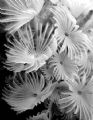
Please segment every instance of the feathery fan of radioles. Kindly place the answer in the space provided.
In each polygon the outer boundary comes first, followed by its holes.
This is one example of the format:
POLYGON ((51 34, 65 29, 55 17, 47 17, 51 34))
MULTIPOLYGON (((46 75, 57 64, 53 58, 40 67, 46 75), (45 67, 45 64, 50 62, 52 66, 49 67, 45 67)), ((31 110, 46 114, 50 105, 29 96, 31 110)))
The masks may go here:
POLYGON ((57 99, 61 110, 65 109, 68 114, 73 113, 79 115, 81 120, 84 118, 84 120, 92 120, 93 116, 93 75, 92 77, 93 71, 93 31, 92 20, 93 4, 92 0, 79 0, 81 1, 73 0, 0 0, 0 13, 3 17, 0 17, 0 24, 3 24, 6 35, 7 43, 5 44, 7 61, 5 61, 4 66, 8 71, 13 71, 15 75, 12 81, 8 86, 4 88, 3 93, 3 99, 10 105, 12 109, 20 113, 33 108, 42 102, 44 102, 47 98, 54 99, 56 88, 59 86, 63 87, 64 85, 68 86, 68 91, 60 91, 61 95, 57 99))

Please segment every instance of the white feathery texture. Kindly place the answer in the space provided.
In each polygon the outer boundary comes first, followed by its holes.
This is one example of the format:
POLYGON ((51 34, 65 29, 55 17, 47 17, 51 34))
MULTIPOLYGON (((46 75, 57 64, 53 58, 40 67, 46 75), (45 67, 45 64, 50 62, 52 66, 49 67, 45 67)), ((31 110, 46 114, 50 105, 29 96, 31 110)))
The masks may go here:
POLYGON ((78 65, 80 66, 80 71, 81 71, 85 74, 87 75, 85 76, 89 76, 91 72, 93 69, 93 54, 90 50, 87 54, 87 56, 84 56, 80 62, 82 62, 78 65))
POLYGON ((93 114, 93 76, 89 79, 86 78, 86 74, 81 78, 75 76, 74 80, 66 81, 67 85, 68 83, 69 89, 67 92, 62 92, 61 95, 64 96, 60 99, 59 100, 60 109, 63 110, 61 109, 66 109, 66 112, 69 113, 79 114, 80 118, 80 120, 92 120, 93 114))
POLYGON ((62 43, 63 44, 60 51, 62 52, 63 51, 67 48, 68 48, 68 56, 71 57, 72 60, 73 58, 78 56, 82 56, 82 51, 84 51, 85 50, 86 52, 86 48, 87 48, 92 51, 93 49, 93 44, 86 34, 85 34, 80 30, 78 30, 79 28, 78 24, 77 26, 76 23, 75 18, 72 16, 71 15, 67 8, 63 6, 59 5, 61 6, 55 6, 57 7, 50 8, 50 10, 54 15, 54 17, 53 17, 56 21, 55 27, 56 26, 57 26, 56 33, 57 34, 59 43, 62 43))
POLYGON ((52 103, 56 101, 59 106, 60 110, 72 115, 75 114, 79 115, 80 120, 93 120, 93 27, 92 23, 93 15, 93 0, 0 0, 0 13, 1 15, 0 20, 0 24, 5 25, 5 29, 8 33, 6 37, 7 41, 5 45, 6 49, 6 55, 7 59, 4 65, 8 70, 14 72, 13 80, 9 82, 7 86, 3 90, 3 95, 2 99, 10 105, 13 110, 19 113, 32 109, 36 106, 42 102, 46 102, 48 99, 49 105, 47 110, 47 114, 45 113, 37 114, 37 116, 29 117, 29 120, 39 119, 44 119, 48 120, 50 116, 50 110, 52 103))
POLYGON ((93 9, 93 2, 89 0, 61 0, 61 2, 64 6, 68 7, 68 8, 73 16, 76 18, 77 18, 82 14, 83 14, 88 11, 92 9, 93 9))
POLYGON ((55 68, 53 69, 53 73, 55 77, 58 81, 62 79, 65 80, 74 78, 73 77, 73 75, 78 73, 78 69, 76 64, 75 64, 74 60, 71 60, 68 56, 66 51, 61 52, 63 53, 57 54, 57 53, 52 57, 51 57, 49 61, 50 63, 50 67, 51 67, 55 68))
POLYGON ((44 77, 47 79, 45 80, 49 80, 48 81, 53 79, 54 77, 53 72, 53 68, 51 67, 50 69, 50 66, 46 64, 43 66, 42 66, 40 70, 41 70, 44 75, 44 77))
POLYGON ((16 38, 14 34, 12 34, 13 38, 12 41, 9 37, 8 40, 8 45, 5 46, 8 48, 8 49, 6 53, 7 59, 6 64, 6 68, 10 70, 10 71, 19 72, 25 70, 26 72, 30 72, 34 70, 37 70, 46 63, 46 59, 47 61, 55 52, 57 48, 57 42, 54 36, 52 36, 52 32, 54 31, 54 27, 49 25, 48 22, 45 26, 45 28, 43 31, 43 25, 41 23, 37 23, 35 27, 37 32, 33 34, 30 24, 27 24, 25 27, 23 32, 20 28, 20 30, 18 30, 18 34, 19 38, 18 37, 16 38))
POLYGON ((35 72, 34 74, 33 72, 29 74, 25 74, 24 77, 22 74, 18 73, 14 79, 12 85, 9 85, 8 88, 6 88, 4 89, 3 98, 12 108, 13 110, 18 112, 19 113, 23 112, 29 109, 33 109, 36 105, 42 102, 44 102, 45 99, 51 95, 53 87, 52 88, 52 83, 48 83, 45 87, 45 81, 44 76, 40 75, 39 77, 38 73, 35 72))
MULTIPOLYGON (((8 31, 12 32, 16 31, 25 24, 31 21, 34 17, 38 15, 42 9, 42 8, 44 4, 44 0, 4 0, 3 2, 4 2, 3 4, 6 4, 4 5, 1 4, 0 7, 0 13, 4 15, 8 15, 4 18, 0 19, 0 23, 8 23, 8 24, 5 29, 8 31)), ((2 1, 1 2, 2 3, 2 1)))

